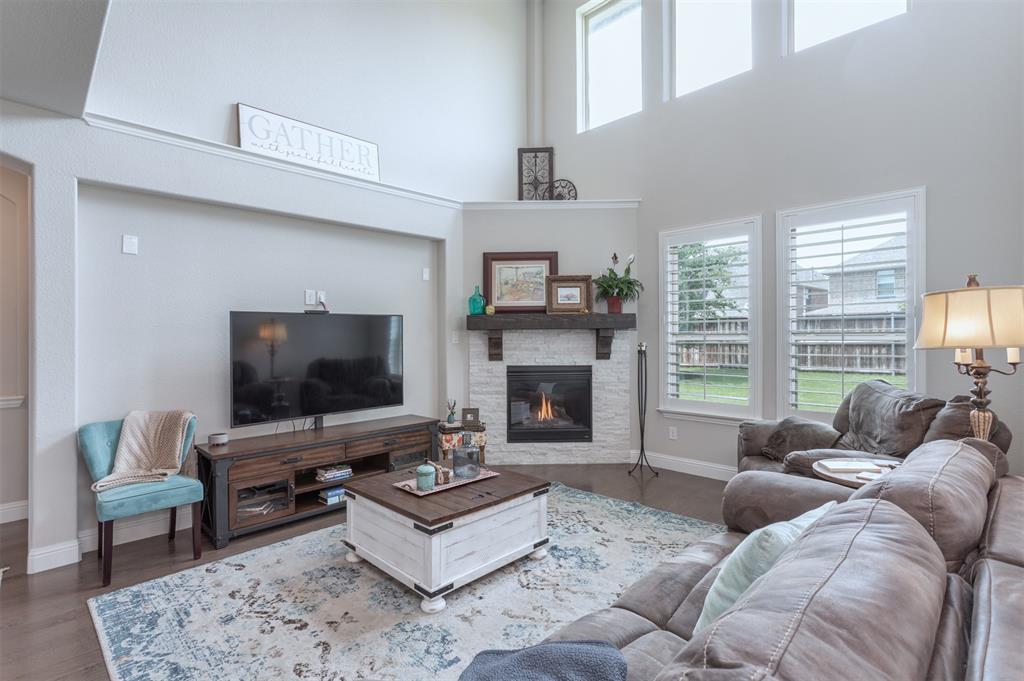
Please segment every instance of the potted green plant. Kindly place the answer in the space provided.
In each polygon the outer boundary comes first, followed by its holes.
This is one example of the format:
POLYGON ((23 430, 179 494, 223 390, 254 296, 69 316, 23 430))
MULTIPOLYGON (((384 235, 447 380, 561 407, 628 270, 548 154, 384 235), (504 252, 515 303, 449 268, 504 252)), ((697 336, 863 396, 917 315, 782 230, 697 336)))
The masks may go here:
POLYGON ((622 303, 636 300, 644 288, 642 283, 631 276, 631 267, 635 259, 635 255, 630 255, 624 270, 621 276, 614 270, 619 261, 617 254, 612 254, 612 267, 609 267, 606 273, 596 277, 593 281, 596 291, 595 296, 597 300, 606 300, 609 314, 618 314, 622 313, 622 303))

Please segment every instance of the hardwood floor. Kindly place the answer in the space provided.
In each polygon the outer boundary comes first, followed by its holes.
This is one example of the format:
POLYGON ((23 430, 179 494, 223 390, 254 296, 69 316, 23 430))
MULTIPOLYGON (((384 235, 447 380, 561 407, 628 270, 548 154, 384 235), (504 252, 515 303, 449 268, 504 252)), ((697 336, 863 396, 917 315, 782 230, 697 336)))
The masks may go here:
MULTIPOLYGON (((11 566, 0 587, 0 681, 104 681, 108 679, 86 600, 94 596, 217 560, 344 521, 344 512, 306 520, 234 540, 225 549, 215 550, 205 540, 202 559, 193 561, 189 530, 179 531, 173 544, 164 535, 114 547, 111 587, 101 588, 101 565, 95 552, 87 553, 78 564, 30 576, 23 573, 27 547, 27 521, 0 525, 0 563, 11 566)), ((513 469, 585 490, 719 523, 723 482, 663 470, 659 478, 628 476, 624 465, 602 464, 594 465, 541 465, 517 466, 513 469)))

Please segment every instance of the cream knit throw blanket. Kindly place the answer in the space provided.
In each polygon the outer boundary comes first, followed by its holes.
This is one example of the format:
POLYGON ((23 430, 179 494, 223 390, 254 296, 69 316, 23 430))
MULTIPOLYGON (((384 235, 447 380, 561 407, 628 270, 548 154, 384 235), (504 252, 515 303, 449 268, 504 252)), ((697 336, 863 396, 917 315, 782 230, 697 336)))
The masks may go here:
POLYGON ((179 411, 161 412, 131 411, 124 420, 111 473, 92 485, 92 490, 97 492, 128 484, 162 481, 179 472, 181 465, 181 454, 189 421, 194 416, 190 411, 179 411))

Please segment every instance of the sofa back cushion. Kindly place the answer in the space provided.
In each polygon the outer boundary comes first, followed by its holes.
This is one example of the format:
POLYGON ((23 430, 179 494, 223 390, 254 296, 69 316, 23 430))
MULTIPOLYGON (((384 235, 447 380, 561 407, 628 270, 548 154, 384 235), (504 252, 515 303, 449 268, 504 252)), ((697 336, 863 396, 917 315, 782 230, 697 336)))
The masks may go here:
POLYGON ((895 505, 882 500, 870 499, 840 503, 802 534, 768 573, 759 578, 735 605, 697 634, 658 676, 656 681, 710 679, 922 679, 927 671, 947 585, 943 557, 922 526, 895 505))
POLYGON ((948 570, 955 571, 978 545, 985 525, 988 507, 988 493, 996 478, 995 469, 987 457, 963 441, 937 440, 919 447, 909 455, 901 466, 855 491, 850 500, 873 498, 891 501, 915 518, 934 540, 942 552, 948 570))
POLYGON ((859 384, 849 396, 848 415, 841 417, 837 412, 835 428, 843 433, 836 446, 881 455, 904 457, 921 443, 932 421, 945 404, 943 400, 931 398, 894 387, 883 381, 876 380, 859 384), (844 431, 838 427, 848 423, 848 428, 844 431))
MULTIPOLYGON (((949 400, 937 414, 933 420, 923 438, 923 442, 929 442, 940 439, 958 440, 973 436, 973 429, 970 423, 969 413, 973 408, 970 402, 971 397, 964 395, 958 395, 949 400)), ((1012 439, 1012 435, 1008 427, 993 414, 994 418, 990 434, 989 440, 1003 452, 1008 452, 1012 439)))

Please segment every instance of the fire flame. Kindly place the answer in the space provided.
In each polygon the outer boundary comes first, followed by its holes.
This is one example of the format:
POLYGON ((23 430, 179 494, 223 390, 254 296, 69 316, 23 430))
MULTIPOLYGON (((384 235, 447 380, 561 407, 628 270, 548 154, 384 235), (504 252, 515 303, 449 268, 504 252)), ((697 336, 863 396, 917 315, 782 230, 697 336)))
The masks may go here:
POLYGON ((551 403, 548 399, 546 394, 542 392, 541 395, 541 404, 537 414, 537 419, 540 421, 547 421, 555 419, 554 412, 551 403))

